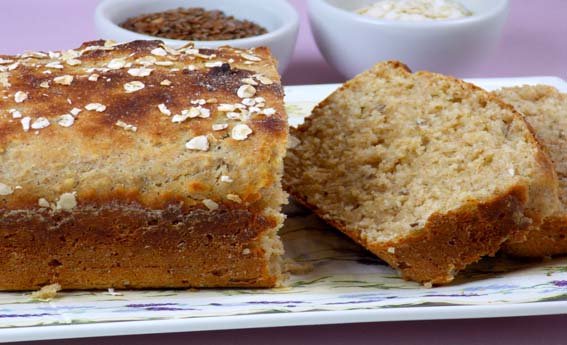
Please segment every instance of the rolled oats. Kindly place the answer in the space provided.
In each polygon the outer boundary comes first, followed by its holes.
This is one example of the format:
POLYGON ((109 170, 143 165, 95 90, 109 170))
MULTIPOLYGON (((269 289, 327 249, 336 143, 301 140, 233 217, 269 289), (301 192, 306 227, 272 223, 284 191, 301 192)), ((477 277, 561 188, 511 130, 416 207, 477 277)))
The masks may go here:
POLYGON ((252 130, 248 125, 244 124, 239 124, 234 127, 233 128, 231 132, 231 137, 235 140, 239 140, 239 141, 247 139, 250 134, 252 133, 252 130))
POLYGON ((187 142, 186 142, 185 146, 186 148, 191 150, 208 151, 209 147, 209 144, 208 139, 206 135, 201 135, 193 138, 187 142))

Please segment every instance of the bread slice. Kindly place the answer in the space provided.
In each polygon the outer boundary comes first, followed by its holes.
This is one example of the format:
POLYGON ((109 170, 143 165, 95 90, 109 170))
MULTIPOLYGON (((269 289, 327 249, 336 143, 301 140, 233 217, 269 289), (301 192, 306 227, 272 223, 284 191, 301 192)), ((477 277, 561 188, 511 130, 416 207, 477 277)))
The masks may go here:
POLYGON ((522 242, 507 242, 503 249, 507 253, 517 256, 534 257, 540 257, 567 254, 567 95, 550 86, 539 85, 508 88, 507 87, 494 93, 513 106, 524 115, 526 119, 535 130, 536 135, 547 151, 552 160, 559 179, 559 197, 562 205, 554 214, 546 218, 540 228, 527 234, 527 240, 522 242))
POLYGON ((281 280, 280 256, 284 249, 276 232, 285 218, 279 210, 288 197, 280 186, 288 128, 283 102, 283 92, 275 62, 267 48, 244 50, 227 47, 216 49, 170 48, 157 41, 136 41, 124 44, 96 40, 69 51, 46 53, 28 53, 18 56, 0 56, 0 230, 0 290, 33 290, 43 285, 58 283, 65 289, 222 287, 273 287, 281 280))
POLYGON ((348 82, 317 106, 305 123, 291 133, 297 139, 285 158, 284 185, 291 194, 329 222, 400 271, 404 278, 426 283, 440 284, 451 282, 457 271, 487 255, 493 255, 504 241, 522 231, 530 224, 538 223, 558 206, 556 177, 550 162, 521 116, 511 107, 490 94, 472 85, 449 77, 427 72, 411 73, 405 65, 392 61, 379 64, 348 82))

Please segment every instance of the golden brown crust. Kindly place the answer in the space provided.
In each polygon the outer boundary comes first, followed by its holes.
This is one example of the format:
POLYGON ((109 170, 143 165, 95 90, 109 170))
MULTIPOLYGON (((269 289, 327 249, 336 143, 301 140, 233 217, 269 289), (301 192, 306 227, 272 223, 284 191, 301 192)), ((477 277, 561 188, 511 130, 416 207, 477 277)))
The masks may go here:
POLYGON ((567 254, 567 216, 552 216, 545 219, 543 224, 537 229, 530 231, 525 241, 519 243, 515 242, 513 243, 507 242, 502 249, 507 255, 522 257, 542 257, 563 255, 567 254))
POLYGON ((334 220, 315 206, 310 204, 300 195, 287 188, 291 195, 299 202, 310 209, 328 223, 341 231, 385 261, 394 268, 399 271, 404 279, 425 283, 444 284, 451 282, 457 272, 472 263, 476 262, 486 255, 493 255, 500 249, 502 244, 512 235, 523 230, 517 219, 521 216, 527 196, 527 190, 520 188, 515 188, 485 203, 469 205, 445 214, 433 214, 425 225, 423 230, 399 241, 393 241, 386 243, 370 243, 360 236, 359 232, 349 230, 346 225, 334 220), (395 248, 394 254, 390 249, 395 248))
POLYGON ((215 211, 196 209, 188 212, 176 205, 157 211, 149 211, 140 205, 112 203, 103 208, 97 205, 85 205, 79 211, 58 213, 47 211, 3 211, 0 215, 0 257, 4 258, 0 268, 0 290, 33 290, 47 284, 58 283, 65 289, 148 288, 168 287, 173 288, 200 287, 270 287, 276 284, 278 277, 270 270, 261 241, 280 221, 243 209, 222 207, 215 211))
POLYGON ((508 238, 523 229, 518 223, 518 217, 522 217, 523 207, 527 197, 527 190, 520 188, 515 188, 487 202, 463 207, 445 214, 433 214, 426 224, 424 229, 410 237, 397 242, 394 242, 368 247, 391 265, 399 270, 404 278, 420 282, 430 282, 434 284, 443 284, 451 282, 458 271, 479 260, 485 255, 494 255, 508 238), (396 247, 393 254, 387 250, 391 247, 396 247))

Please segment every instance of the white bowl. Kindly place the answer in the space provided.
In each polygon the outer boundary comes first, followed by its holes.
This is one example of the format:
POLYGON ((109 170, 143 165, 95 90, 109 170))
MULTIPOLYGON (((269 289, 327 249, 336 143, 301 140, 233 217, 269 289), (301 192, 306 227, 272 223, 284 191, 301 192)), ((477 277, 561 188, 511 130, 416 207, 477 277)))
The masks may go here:
POLYGON ((177 47, 187 44, 189 41, 168 39, 146 35, 123 29, 119 25, 127 19, 134 16, 173 9, 181 7, 200 7, 210 10, 216 9, 224 11, 228 15, 232 15, 239 19, 246 19, 267 28, 268 33, 252 37, 240 39, 219 41, 193 41, 197 47, 216 47, 226 45, 242 48, 249 48, 263 46, 269 47, 279 63, 278 70, 282 73, 288 65, 295 46, 299 25, 298 15, 292 6, 284 0, 265 0, 261 1, 253 0, 226 1, 218 0, 102 0, 96 8, 94 18, 97 31, 101 38, 114 40, 118 42, 123 42, 135 40, 154 40, 158 39, 173 47, 177 47))
POLYGON ((507 17, 509 0, 458 0, 472 12, 472 16, 451 20, 411 22, 405 21, 375 19, 358 14, 353 11, 376 2, 376 0, 310 0, 308 5, 310 21, 314 37, 320 50, 328 62, 347 78, 351 78, 357 74, 369 68, 379 61, 395 59, 405 63, 414 70, 427 70, 458 75, 489 57, 499 41, 501 30, 507 17))

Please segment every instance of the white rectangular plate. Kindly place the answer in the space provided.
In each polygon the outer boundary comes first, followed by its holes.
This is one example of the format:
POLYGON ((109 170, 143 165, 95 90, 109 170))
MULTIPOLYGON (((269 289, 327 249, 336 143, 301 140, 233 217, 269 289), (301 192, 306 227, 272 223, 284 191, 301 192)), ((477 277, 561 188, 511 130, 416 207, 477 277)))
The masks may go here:
MULTIPOLYGON (((300 325, 407 320, 471 318, 560 314, 567 313, 567 258, 532 263, 507 261, 503 258, 487 259, 461 273, 456 281, 449 286, 428 289, 414 283, 401 280, 396 273, 346 238, 334 231, 306 211, 290 207, 288 220, 282 234, 288 256, 297 262, 310 264, 314 267, 309 273, 291 276, 287 287, 269 290, 245 290, 225 289, 192 291, 180 290, 119 291, 120 295, 111 295, 106 292, 78 292, 62 293, 51 302, 35 302, 30 300, 28 293, 0 293, 0 342, 113 335, 120 335, 300 325)), ((286 88, 286 100, 292 125, 299 123, 312 107, 339 86, 332 85, 292 86, 286 88)), ((567 93, 567 83, 555 77, 529 77, 531 78, 475 79, 470 81, 487 89, 526 84, 549 84, 567 93)))

